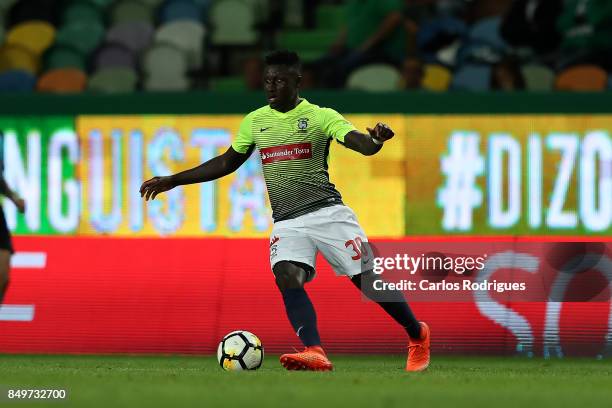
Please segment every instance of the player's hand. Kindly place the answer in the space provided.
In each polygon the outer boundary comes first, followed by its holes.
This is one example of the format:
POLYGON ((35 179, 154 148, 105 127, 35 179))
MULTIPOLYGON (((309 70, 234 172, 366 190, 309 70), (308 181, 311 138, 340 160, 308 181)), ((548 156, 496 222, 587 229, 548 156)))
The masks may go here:
POLYGON ((390 139, 395 135, 391 128, 387 125, 379 122, 373 129, 369 128, 366 128, 371 137, 376 140, 382 143, 390 139))
POLYGON ((18 212, 22 214, 25 213, 25 201, 21 198, 17 197, 12 200, 15 205, 17 208, 18 212))
POLYGON ((140 191, 141 197, 144 197, 146 201, 155 199, 155 198, 159 193, 167 191, 175 187, 170 176, 166 176, 162 177, 154 177, 144 182, 141 186, 140 191))

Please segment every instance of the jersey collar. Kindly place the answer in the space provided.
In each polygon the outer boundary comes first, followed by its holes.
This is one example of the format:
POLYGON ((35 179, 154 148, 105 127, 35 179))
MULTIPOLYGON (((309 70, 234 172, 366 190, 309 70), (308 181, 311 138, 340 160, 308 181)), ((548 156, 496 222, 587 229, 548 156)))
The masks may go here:
POLYGON ((300 98, 301 102, 300 102, 292 109, 286 112, 281 112, 276 110, 272 108, 268 105, 268 109, 274 114, 280 117, 286 117, 293 114, 298 113, 311 104, 304 98, 300 98))

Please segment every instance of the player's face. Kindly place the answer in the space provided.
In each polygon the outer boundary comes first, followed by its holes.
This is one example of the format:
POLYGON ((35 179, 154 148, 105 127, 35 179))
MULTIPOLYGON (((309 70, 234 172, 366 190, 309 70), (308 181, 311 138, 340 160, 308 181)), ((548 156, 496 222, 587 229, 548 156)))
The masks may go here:
POLYGON ((296 103, 299 85, 300 76, 296 70, 286 66, 278 65, 271 65, 266 67, 264 74, 264 89, 270 106, 275 109, 281 111, 287 111, 293 108, 296 103))

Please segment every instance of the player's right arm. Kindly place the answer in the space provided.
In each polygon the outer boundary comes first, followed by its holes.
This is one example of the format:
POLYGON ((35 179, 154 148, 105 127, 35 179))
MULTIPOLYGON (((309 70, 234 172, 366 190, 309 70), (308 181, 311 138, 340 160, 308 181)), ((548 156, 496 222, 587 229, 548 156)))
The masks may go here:
POLYGON ((240 126, 238 134, 226 152, 193 168, 170 176, 154 177, 144 182, 140 189, 140 194, 145 200, 154 199, 159 193, 167 191, 177 186, 211 181, 225 176, 230 174, 237 170, 249 157, 254 149, 255 145, 252 137, 251 126, 253 113, 245 117, 240 126))
POLYGON ((240 167, 250 156, 252 149, 245 154, 237 152, 230 146, 228 150, 223 154, 212 159, 193 168, 170 176, 154 177, 144 182, 140 189, 140 194, 145 200, 154 199, 159 193, 167 191, 177 186, 205 182, 214 180, 223 177, 232 173, 240 167))
POLYGON ((25 213, 25 201, 9 187, 7 183, 0 173, 0 193, 10 199, 15 205, 20 213, 25 213))

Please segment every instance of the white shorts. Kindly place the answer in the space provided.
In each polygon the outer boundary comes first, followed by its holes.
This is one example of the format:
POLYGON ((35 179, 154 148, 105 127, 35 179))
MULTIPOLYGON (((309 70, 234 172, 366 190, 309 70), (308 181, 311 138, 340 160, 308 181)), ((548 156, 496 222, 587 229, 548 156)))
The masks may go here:
MULTIPOLYGON (((316 256, 319 251, 332 267, 337 275, 353 276, 362 273, 362 242, 367 242, 367 237, 358 223, 355 213, 348 207, 344 205, 335 205, 320 209, 296 218, 275 223, 270 238, 270 261, 272 269, 278 261, 293 261, 307 264, 314 269, 316 256)), ((313 278, 314 274, 309 279, 313 278)))

